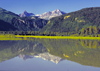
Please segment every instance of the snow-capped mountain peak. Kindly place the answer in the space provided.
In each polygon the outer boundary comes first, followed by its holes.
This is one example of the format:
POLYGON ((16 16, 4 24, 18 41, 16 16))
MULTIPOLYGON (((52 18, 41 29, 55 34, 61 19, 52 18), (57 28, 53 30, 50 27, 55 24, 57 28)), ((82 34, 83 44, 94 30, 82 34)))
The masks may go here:
POLYGON ((21 14, 18 15, 21 17, 25 17, 32 16, 36 16, 42 19, 47 19, 48 20, 54 17, 60 16, 61 15, 66 14, 66 13, 58 9, 55 10, 50 12, 51 11, 47 12, 46 12, 40 15, 41 14, 38 14, 34 15, 33 13, 29 13, 26 11, 25 11, 21 14))
POLYGON ((47 19, 48 20, 54 17, 59 16, 67 13, 64 13, 66 12, 61 11, 58 9, 55 10, 50 12, 51 11, 47 12, 46 12, 39 16, 41 17, 38 18, 47 19))
POLYGON ((58 9, 54 10, 57 11, 61 11, 58 9))

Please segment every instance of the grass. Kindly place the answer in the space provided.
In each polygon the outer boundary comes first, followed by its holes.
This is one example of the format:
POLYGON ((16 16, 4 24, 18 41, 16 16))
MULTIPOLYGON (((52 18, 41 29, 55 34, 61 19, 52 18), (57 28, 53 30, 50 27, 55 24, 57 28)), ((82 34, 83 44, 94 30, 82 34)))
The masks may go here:
POLYGON ((0 34, 0 40, 22 40, 24 39, 17 37, 19 38, 16 37, 14 37, 16 36, 12 34, 8 34, 4 35, 5 34, 0 34))
POLYGON ((24 39, 18 38, 0 38, 0 40, 22 40, 24 39))
POLYGON ((29 38, 38 38, 42 39, 40 38, 49 39, 87 39, 96 40, 100 40, 100 37, 90 37, 86 36, 86 37, 81 36, 75 37, 77 36, 37 36, 27 35, 29 36, 25 35, 15 35, 11 34, 7 34, 5 35, 0 35, 0 40, 27 40, 29 38))
POLYGON ((22 36, 18 35, 15 37, 27 37, 40 38, 44 38, 57 39, 100 39, 100 37, 81 37, 83 36, 76 37, 72 36, 74 37, 70 36, 22 36))

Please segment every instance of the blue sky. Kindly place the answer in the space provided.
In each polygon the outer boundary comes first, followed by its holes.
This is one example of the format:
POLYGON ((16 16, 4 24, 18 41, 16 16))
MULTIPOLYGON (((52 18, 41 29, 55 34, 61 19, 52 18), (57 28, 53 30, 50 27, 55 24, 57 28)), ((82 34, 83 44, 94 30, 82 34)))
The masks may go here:
POLYGON ((11 11, 17 14, 19 14, 25 11, 26 9, 26 11, 31 12, 35 14, 41 14, 45 12, 52 11, 57 9, 61 9, 59 10, 63 11, 67 13, 79 10, 83 8, 92 7, 100 7, 100 0, 0 0, 0 7, 5 9, 9 11, 11 11))

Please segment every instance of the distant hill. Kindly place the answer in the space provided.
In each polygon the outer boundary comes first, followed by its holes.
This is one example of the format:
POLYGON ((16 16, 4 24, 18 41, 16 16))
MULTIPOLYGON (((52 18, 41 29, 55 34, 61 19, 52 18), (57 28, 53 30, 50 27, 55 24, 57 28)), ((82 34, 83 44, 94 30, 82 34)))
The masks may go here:
POLYGON ((59 15, 67 14, 65 12, 61 11, 58 9, 57 9, 54 11, 49 12, 51 11, 47 12, 46 12, 41 15, 39 15, 39 18, 46 19, 48 20, 54 17, 61 16, 59 15))
POLYGON ((25 11, 21 14, 18 15, 21 17, 25 17, 34 16, 34 14, 33 13, 29 13, 26 11, 25 11))
POLYGON ((58 35, 62 35, 62 33, 66 33, 63 35, 72 35, 73 34, 84 35, 99 34, 100 32, 100 7, 93 7, 89 8, 85 8, 78 11, 73 12, 62 15, 61 16, 50 19, 46 26, 42 28, 44 29, 40 30, 40 32, 44 32, 46 34, 52 32, 56 32, 60 34, 58 35))
POLYGON ((17 30, 17 31, 38 31, 40 29, 43 28, 43 26, 45 26, 47 24, 48 20, 40 19, 41 18, 35 17, 33 16, 33 17, 20 17, 19 15, 15 14, 16 13, 11 12, 4 9, 3 8, 0 8, 0 23, 2 26, 0 26, 0 27, 2 27, 2 28, 0 29, 0 31, 12 30, 11 31, 14 31, 17 30), (6 28, 5 27, 3 28, 3 26, 5 26, 6 25, 6 28), (4 25, 3 23, 5 23, 4 25), (8 25, 8 26, 7 26, 8 25), (16 29, 15 29, 16 28, 16 29))

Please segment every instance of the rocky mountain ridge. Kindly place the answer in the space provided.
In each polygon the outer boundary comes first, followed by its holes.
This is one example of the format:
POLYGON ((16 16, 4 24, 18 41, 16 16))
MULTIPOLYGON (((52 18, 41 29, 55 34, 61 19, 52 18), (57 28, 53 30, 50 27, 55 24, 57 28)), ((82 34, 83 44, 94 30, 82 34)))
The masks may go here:
POLYGON ((29 13, 26 11, 25 11, 21 14, 18 15, 21 17, 25 17, 34 16, 34 14, 33 13, 29 13))
POLYGON ((61 15, 66 14, 66 13, 58 9, 55 10, 50 12, 51 11, 47 12, 46 12, 40 15, 41 14, 38 14, 34 15, 33 13, 29 13, 25 11, 21 14, 19 14, 20 17, 24 17, 33 16, 31 15, 38 17, 42 19, 44 19, 48 20, 54 17, 60 16, 61 15))

